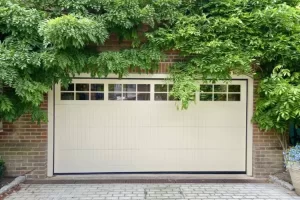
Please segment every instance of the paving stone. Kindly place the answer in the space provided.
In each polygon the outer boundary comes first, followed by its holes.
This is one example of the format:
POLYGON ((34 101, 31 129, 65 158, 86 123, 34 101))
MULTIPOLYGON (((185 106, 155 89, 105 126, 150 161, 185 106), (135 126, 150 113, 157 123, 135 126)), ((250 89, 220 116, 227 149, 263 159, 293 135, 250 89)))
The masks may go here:
POLYGON ((22 184, 20 190, 11 194, 4 200, 76 200, 156 200, 199 200, 203 199, 224 200, 300 200, 300 197, 293 192, 273 184, 59 184, 55 185, 45 184, 35 184, 31 185, 27 184, 22 184))

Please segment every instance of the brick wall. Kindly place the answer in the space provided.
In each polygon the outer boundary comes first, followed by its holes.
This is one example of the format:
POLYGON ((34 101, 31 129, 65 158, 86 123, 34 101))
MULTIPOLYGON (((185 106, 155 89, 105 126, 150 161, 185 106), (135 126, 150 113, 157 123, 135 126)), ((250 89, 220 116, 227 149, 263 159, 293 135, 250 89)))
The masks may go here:
MULTIPOLYGON (((33 179, 42 178, 46 178, 47 160, 47 124, 40 124, 40 125, 31 122, 31 118, 29 114, 25 114, 14 123, 3 122, 3 132, 0 132, 0 156, 5 160, 7 168, 6 176, 11 176, 13 177, 21 175, 25 175, 29 178, 33 179)), ((43 110, 47 110, 47 97, 45 97, 45 100, 42 106, 43 110)))
MULTIPOLYGON (((277 137, 274 132, 264 132, 259 130, 256 124, 254 124, 253 127, 253 176, 259 178, 267 177, 269 175, 283 170, 283 158, 282 149, 278 140, 277 137)), ((254 81, 254 108, 256 101, 257 97, 256 90, 258 85, 258 81, 254 81)))

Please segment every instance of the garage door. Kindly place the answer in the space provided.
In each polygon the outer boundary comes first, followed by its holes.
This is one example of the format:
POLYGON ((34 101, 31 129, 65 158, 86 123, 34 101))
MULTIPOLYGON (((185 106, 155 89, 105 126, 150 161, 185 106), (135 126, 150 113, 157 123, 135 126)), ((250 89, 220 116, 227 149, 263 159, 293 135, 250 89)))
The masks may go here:
POLYGON ((74 79, 72 84, 65 88, 57 84, 55 90, 55 108, 54 161, 54 173, 97 173, 120 172, 236 172, 240 173, 246 171, 246 134, 247 82, 243 80, 235 80, 227 84, 222 82, 214 84, 203 84, 199 82, 201 92, 195 94, 195 103, 192 103, 188 110, 182 111, 177 109, 178 102, 168 94, 172 88, 172 84, 167 84, 164 80, 108 79, 74 79))

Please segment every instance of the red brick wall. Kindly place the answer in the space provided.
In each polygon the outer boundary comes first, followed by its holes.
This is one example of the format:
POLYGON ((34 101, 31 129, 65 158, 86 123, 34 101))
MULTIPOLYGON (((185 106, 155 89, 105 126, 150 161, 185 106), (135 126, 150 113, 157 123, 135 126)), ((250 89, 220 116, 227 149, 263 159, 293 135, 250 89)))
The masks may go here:
MULTIPOLYGON (((5 160, 7 169, 6 176, 16 176, 25 175, 29 178, 35 179, 40 178, 46 178, 47 160, 47 124, 40 124, 32 123, 30 114, 24 115, 14 123, 10 123, 4 122, 3 127, 3 132, 0 132, 0 156, 5 160)), ((47 110, 47 97, 45 97, 45 100, 42 106, 43 110, 47 110)))
MULTIPOLYGON (((264 132, 259 130, 257 126, 254 123, 253 128, 253 176, 259 178, 267 177, 269 175, 283 170, 283 155, 281 147, 277 137, 274 132, 264 132)), ((257 97, 256 90, 258 85, 258 81, 254 81, 254 108, 256 101, 257 97)))

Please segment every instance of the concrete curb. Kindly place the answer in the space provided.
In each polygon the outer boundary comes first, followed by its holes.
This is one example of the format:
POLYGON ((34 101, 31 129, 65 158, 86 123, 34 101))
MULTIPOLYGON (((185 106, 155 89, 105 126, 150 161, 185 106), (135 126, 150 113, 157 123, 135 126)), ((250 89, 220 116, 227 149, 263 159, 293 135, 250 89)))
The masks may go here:
POLYGON ((222 183, 268 183, 267 179, 100 179, 96 180, 98 179, 66 180, 55 180, 48 179, 44 180, 26 180, 25 184, 179 184, 186 184, 184 183, 196 184, 217 183, 215 184, 222 183))
POLYGON ((15 178, 11 183, 5 186, 0 189, 0 195, 6 192, 7 192, 14 187, 22 183, 26 180, 25 176, 20 176, 16 178, 15 178))
POLYGON ((269 177, 269 181, 273 183, 277 184, 291 191, 294 191, 295 189, 291 184, 285 181, 281 180, 275 176, 271 175, 269 177))

